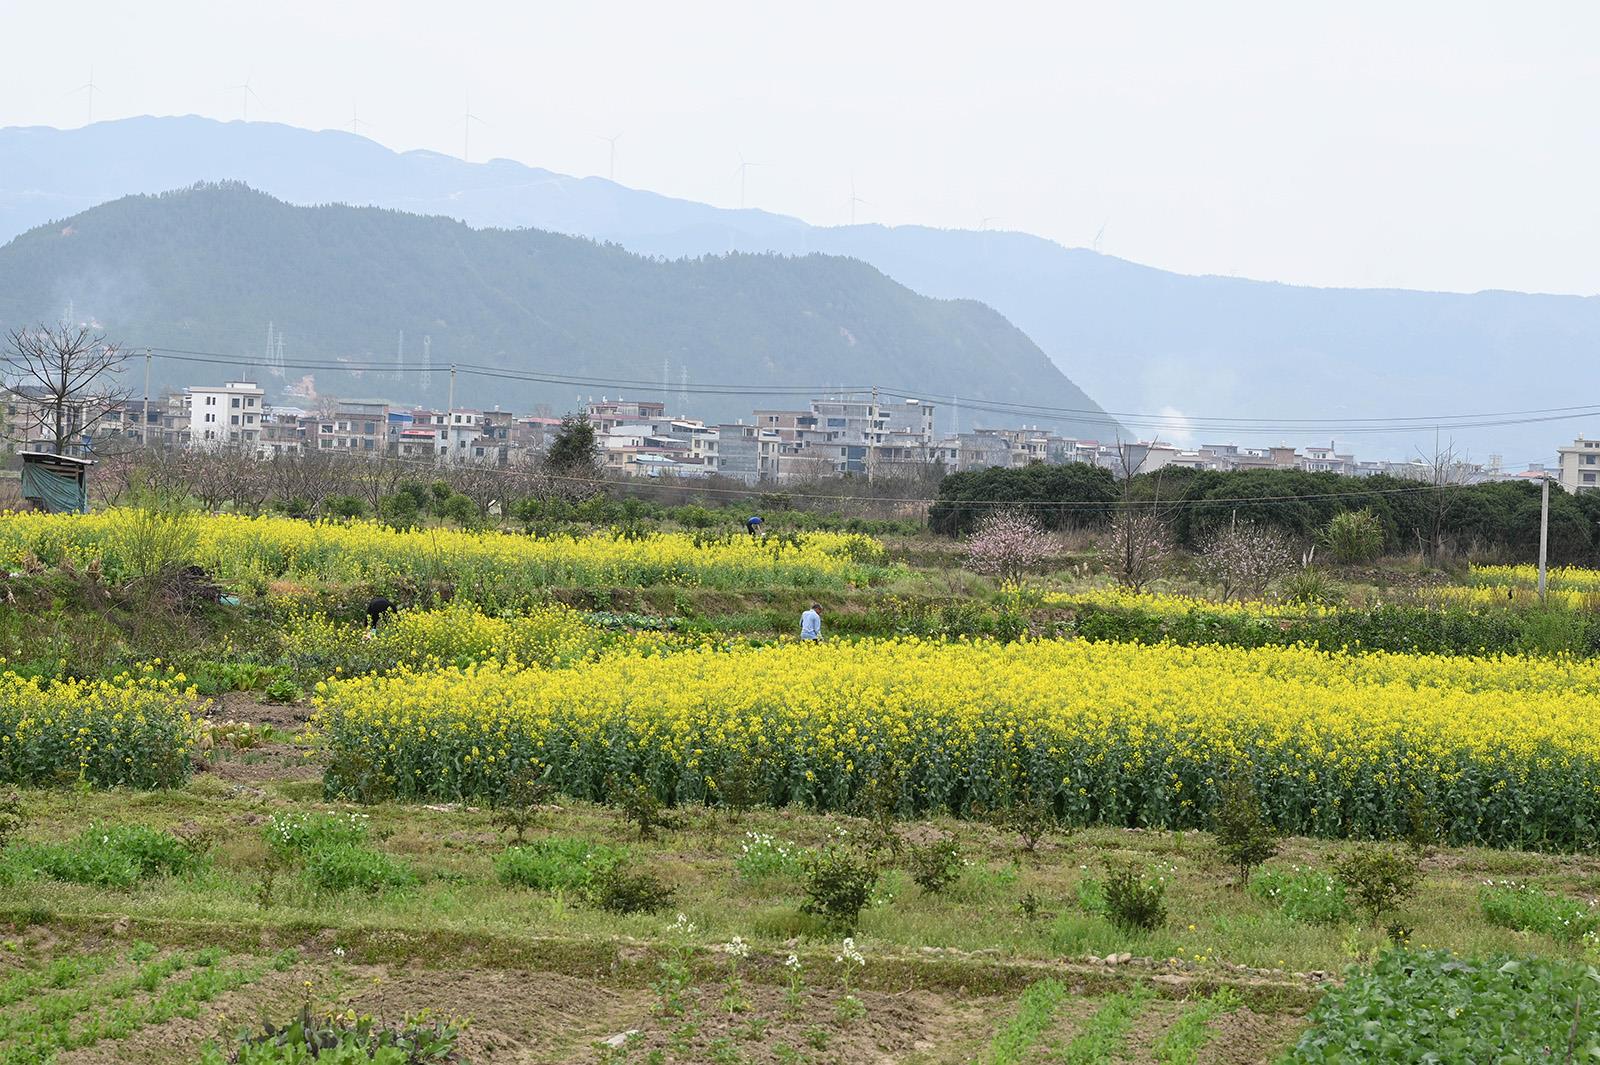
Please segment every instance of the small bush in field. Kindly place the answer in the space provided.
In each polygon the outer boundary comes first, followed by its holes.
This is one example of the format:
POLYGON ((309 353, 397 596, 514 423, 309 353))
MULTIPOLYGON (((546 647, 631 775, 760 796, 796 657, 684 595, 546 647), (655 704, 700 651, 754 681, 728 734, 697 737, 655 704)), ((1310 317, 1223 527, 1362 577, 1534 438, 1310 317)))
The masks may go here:
POLYGON ((17 867, 31 870, 54 880, 101 887, 126 888, 160 875, 180 875, 198 870, 205 862, 204 852, 167 832, 136 825, 125 825, 103 828, 91 827, 69 842, 57 844, 15 844, 10 848, 17 867))
POLYGON ((852 930, 858 922, 860 912, 868 904, 879 877, 878 867, 872 860, 841 847, 828 847, 812 856, 807 867, 805 881, 805 900, 801 908, 803 912, 821 917, 831 924, 852 930))
POLYGON ((1566 896, 1545 891, 1531 885, 1503 883, 1484 886, 1479 893, 1480 908, 1486 920, 1491 924, 1517 931, 1531 931, 1548 935, 1562 942, 1569 942, 1583 938, 1600 928, 1600 913, 1593 907, 1566 896))
POLYGON ((741 845, 740 853, 734 860, 735 870, 741 879, 754 882, 782 876, 793 876, 802 871, 803 865, 800 854, 793 845, 768 834, 757 832, 747 832, 741 845))
POLYGON ((1150 931, 1165 925, 1167 917, 1164 899, 1165 885, 1161 879, 1148 877, 1132 865, 1109 864, 1103 888, 1105 914, 1117 927, 1126 931, 1150 931))
POLYGON ((1326 872, 1296 867, 1288 871, 1266 870, 1258 873, 1249 882, 1249 893, 1257 899, 1274 904, 1291 920, 1304 923, 1330 925, 1343 923, 1352 917, 1352 910, 1347 900, 1343 883, 1326 872))
POLYGON ((1354 845, 1334 861, 1335 874, 1344 886, 1348 897, 1356 907, 1368 915, 1375 927, 1383 914, 1396 909, 1415 894, 1423 877, 1420 859, 1417 855, 1395 846, 1384 844, 1354 845))
POLYGON ((939 839, 910 847, 908 855, 907 864, 913 879, 924 892, 932 894, 942 893, 959 878, 963 863, 960 846, 953 837, 946 835, 939 839))
POLYGON ((1279 845, 1277 832, 1265 816, 1247 766, 1236 767, 1222 784, 1220 800, 1213 822, 1213 831, 1218 851, 1225 861, 1238 871, 1237 887, 1242 888, 1249 882, 1251 871, 1276 853, 1279 845))
POLYGON ((602 866, 596 870, 586 889, 586 896, 590 904, 601 910, 621 915, 640 913, 655 913, 669 908, 674 901, 675 890, 650 872, 632 872, 620 863, 602 866))
POLYGON ((373 894, 389 889, 409 886, 415 883, 416 877, 406 865, 393 857, 368 847, 346 843, 321 845, 306 853, 303 864, 306 881, 317 891, 332 893, 357 890, 373 894))

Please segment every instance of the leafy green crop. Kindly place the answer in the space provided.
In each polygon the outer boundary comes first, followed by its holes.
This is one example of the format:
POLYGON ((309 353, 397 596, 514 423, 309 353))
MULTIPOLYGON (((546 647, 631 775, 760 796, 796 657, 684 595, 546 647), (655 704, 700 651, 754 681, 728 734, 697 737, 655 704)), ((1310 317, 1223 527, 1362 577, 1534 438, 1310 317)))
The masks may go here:
POLYGON ((1594 1060, 1600 1057, 1600 975, 1593 967, 1555 960, 1496 957, 1463 960, 1448 952, 1398 949, 1383 954, 1370 972, 1353 971, 1345 986, 1329 991, 1312 1015, 1312 1026, 1283 1061, 1288 1065, 1354 1062, 1520 1063, 1594 1060))

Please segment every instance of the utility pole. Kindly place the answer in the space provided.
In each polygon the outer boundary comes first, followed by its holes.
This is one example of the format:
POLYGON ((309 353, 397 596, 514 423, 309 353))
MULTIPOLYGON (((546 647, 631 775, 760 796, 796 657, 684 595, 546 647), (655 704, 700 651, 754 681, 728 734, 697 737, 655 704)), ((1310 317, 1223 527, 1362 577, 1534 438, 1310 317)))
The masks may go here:
POLYGON ((148 420, 150 396, 150 377, 152 357, 151 351, 147 348, 145 358, 144 393, 143 404, 141 438, 141 447, 148 447, 148 420))
POLYGON ((1546 601, 1547 581, 1547 557, 1549 510, 1549 477, 1547 473, 1541 479, 1542 490, 1541 497, 1541 517, 1538 570, 1538 595, 1542 605, 1546 601))
POLYGON ((453 362, 450 367, 446 416, 446 462, 452 462, 454 457, 452 434, 452 426, 456 378, 456 366, 453 362))

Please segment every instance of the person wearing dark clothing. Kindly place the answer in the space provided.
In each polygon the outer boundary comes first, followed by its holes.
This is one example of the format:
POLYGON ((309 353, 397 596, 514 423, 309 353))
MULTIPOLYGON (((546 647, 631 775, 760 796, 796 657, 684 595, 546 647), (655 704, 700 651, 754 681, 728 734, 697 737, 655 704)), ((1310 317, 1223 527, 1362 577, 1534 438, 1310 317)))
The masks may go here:
POLYGON ((757 537, 761 531, 761 527, 764 523, 763 519, 759 516, 752 516, 747 519, 746 524, 750 537, 757 537))
POLYGON ((369 629, 375 631, 383 618, 397 609, 396 604, 386 597, 380 595, 370 600, 367 606, 366 611, 369 623, 369 629))

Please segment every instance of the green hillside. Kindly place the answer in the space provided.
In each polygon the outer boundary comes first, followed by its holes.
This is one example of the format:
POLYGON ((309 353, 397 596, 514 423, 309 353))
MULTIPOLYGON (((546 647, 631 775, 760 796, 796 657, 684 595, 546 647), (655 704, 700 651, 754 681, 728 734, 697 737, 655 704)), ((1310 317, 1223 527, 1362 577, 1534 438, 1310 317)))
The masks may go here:
MULTIPOLYGON (((667 359, 674 391, 686 366, 690 386, 717 384, 881 386, 908 389, 945 404, 949 397, 1098 410, 1025 335, 985 304, 921 297, 860 261, 828 256, 736 255, 667 262, 641 257, 616 246, 534 230, 477 230, 450 220, 372 208, 292 206, 238 184, 222 184, 117 200, 23 234, 0 250, 0 317, 6 325, 71 313, 129 344, 260 357, 269 322, 284 335, 286 359, 394 363, 402 330, 407 371, 316 373, 319 393, 421 402, 444 400, 444 374, 417 374, 426 335, 434 367, 456 362, 604 379, 659 382, 667 359)), ((566 410, 578 396, 604 389, 460 375, 457 402, 524 409, 541 402, 566 410)), ((789 404, 777 397, 689 395, 688 413, 713 418, 748 417, 753 407, 789 404)), ((168 385, 218 380, 238 370, 157 359, 155 376, 168 385)), ((1104 420, 1059 426, 1092 437, 1110 435, 1104 420)), ((642 399, 661 395, 659 383, 623 390, 642 399)))

